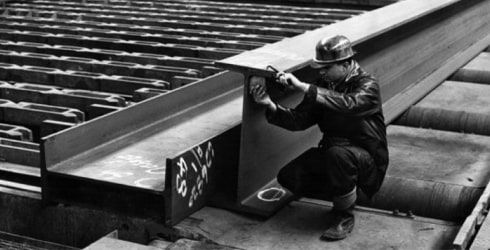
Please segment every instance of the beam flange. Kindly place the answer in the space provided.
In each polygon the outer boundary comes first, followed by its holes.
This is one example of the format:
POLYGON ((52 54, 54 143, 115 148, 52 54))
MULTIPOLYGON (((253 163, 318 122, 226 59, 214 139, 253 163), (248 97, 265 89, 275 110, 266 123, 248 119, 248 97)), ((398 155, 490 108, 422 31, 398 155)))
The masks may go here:
MULTIPOLYGON (((415 0, 399 2, 371 12, 291 38, 217 62, 220 67, 244 73, 244 105, 242 128, 238 191, 239 201, 250 200, 250 196, 265 188, 281 168, 308 148, 316 145, 320 138, 319 130, 313 129, 294 134, 267 124, 264 118, 264 109, 253 102, 248 94, 248 79, 251 75, 260 74, 269 64, 281 70, 293 72, 303 81, 314 82, 313 76, 318 74, 307 66, 313 56, 316 42, 326 36, 341 33, 351 39, 357 52, 357 59, 364 68, 376 76, 380 84, 386 123, 390 122, 406 109, 444 81, 450 74, 463 65, 489 44, 487 36, 490 32, 490 24, 480 17, 489 15, 490 1, 450 1, 442 0, 426 1, 415 0)), ((269 84, 273 97, 278 103, 293 107, 302 97, 289 93, 281 93, 275 85, 269 84)))

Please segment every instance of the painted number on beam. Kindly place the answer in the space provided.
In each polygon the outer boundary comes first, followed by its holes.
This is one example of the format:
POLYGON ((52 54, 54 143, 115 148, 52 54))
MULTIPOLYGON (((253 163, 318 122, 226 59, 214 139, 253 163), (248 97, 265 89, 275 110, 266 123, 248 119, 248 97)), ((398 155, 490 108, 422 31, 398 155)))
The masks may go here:
POLYGON ((189 208, 193 206, 198 198, 202 196, 205 186, 209 182, 208 172, 212 167, 214 156, 214 150, 211 141, 196 147, 189 152, 179 157, 176 164, 177 166, 175 178, 175 188, 177 192, 182 198, 186 199, 186 202, 189 208))

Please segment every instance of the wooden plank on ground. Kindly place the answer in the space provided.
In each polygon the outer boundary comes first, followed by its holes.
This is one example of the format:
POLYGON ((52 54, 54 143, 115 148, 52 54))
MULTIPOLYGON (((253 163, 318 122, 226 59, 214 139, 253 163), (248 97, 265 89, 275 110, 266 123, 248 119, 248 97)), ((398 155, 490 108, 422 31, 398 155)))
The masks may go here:
POLYGON ((487 216, 484 221, 479 230, 473 242, 470 247, 470 250, 488 250, 490 247, 490 218, 487 216))
MULTIPOLYGON (((466 219, 457 234, 453 242, 453 247, 456 249, 467 249, 468 245, 474 236, 476 231, 477 227, 481 225, 484 219, 487 221, 484 230, 488 231, 487 227, 489 227, 488 218, 485 216, 487 215, 490 201, 490 182, 486 187, 483 193, 471 213, 466 219)), ((478 237, 481 239, 480 243, 488 242, 488 238, 489 234, 484 232, 478 237)), ((476 247, 473 249, 482 249, 476 247)), ((488 243, 486 248, 488 248, 488 243)))

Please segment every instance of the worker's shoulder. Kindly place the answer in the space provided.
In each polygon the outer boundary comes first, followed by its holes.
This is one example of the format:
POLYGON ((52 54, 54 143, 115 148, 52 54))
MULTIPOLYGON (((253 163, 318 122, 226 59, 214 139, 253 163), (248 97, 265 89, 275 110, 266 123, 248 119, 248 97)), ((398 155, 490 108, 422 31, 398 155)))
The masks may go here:
POLYGON ((360 68, 358 69, 358 73, 357 75, 352 78, 354 79, 358 79, 356 80, 364 82, 371 81, 375 82, 377 83, 378 81, 376 77, 374 75, 367 71, 362 68, 360 68))
POLYGON ((359 68, 357 74, 354 74, 349 80, 350 83, 357 84, 359 88, 362 85, 369 85, 369 87, 379 88, 378 81, 378 79, 373 75, 366 71, 361 68, 359 68))

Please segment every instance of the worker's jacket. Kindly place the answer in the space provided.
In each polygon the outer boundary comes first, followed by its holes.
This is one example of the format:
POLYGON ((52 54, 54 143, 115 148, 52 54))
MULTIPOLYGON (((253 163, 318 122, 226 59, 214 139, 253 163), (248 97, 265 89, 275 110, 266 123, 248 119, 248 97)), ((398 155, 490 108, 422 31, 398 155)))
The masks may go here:
POLYGON ((277 111, 273 113, 269 111, 266 114, 267 120, 271 123, 292 131, 303 130, 317 124, 323 134, 320 146, 328 147, 339 141, 347 140, 351 143, 363 148, 370 153, 376 163, 379 177, 361 188, 369 197, 378 191, 384 178, 388 164, 388 153, 386 135, 386 128, 382 111, 382 102, 380 96, 380 89, 376 79, 358 66, 357 62, 353 61, 349 73, 343 82, 336 84, 320 79, 315 85, 311 84, 300 104, 293 109, 283 107, 278 105, 277 111))

